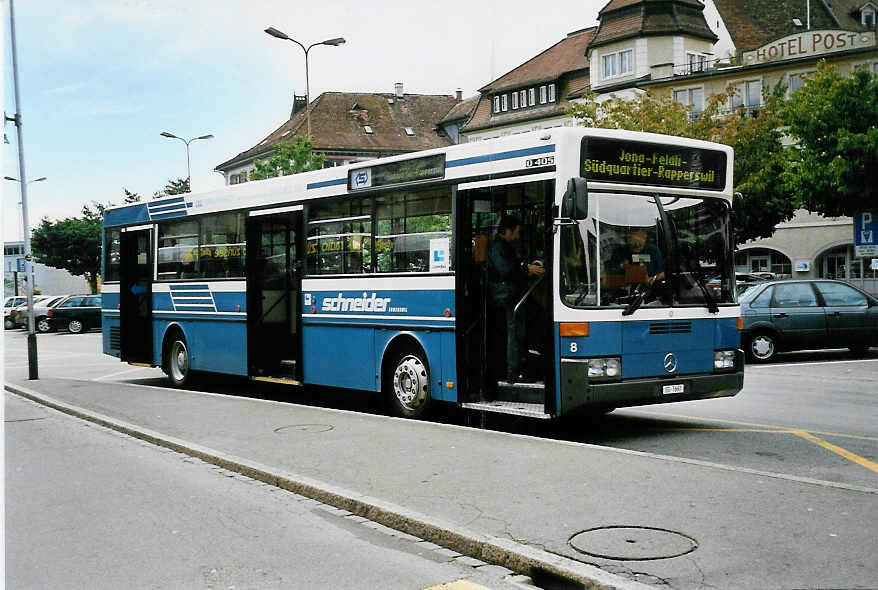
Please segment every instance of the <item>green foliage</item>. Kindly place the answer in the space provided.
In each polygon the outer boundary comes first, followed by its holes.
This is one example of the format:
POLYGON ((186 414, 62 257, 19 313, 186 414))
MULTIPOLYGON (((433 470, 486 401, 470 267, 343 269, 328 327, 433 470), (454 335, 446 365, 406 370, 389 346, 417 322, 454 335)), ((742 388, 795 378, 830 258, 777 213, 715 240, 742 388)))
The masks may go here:
POLYGON ((325 157, 323 153, 313 153, 313 139, 297 136, 292 144, 276 144, 274 148, 275 152, 267 161, 256 160, 254 164, 255 168, 249 175, 250 180, 260 180, 273 177, 289 175, 322 168, 325 157))
POLYGON ((179 178, 169 180, 161 191, 155 191, 152 198, 161 198, 166 196, 182 194, 190 192, 190 184, 188 179, 179 178))
POLYGON ((689 108, 675 101, 669 96, 657 96, 647 91, 632 99, 612 98, 598 104, 593 94, 582 104, 574 104, 567 112, 585 126, 651 132, 712 141, 732 146, 735 151, 733 178, 735 189, 744 195, 744 204, 733 212, 737 243, 772 235, 777 224, 791 218, 798 204, 780 177, 785 167, 785 155, 778 129, 783 123, 781 117, 783 87, 779 86, 765 92, 763 106, 749 116, 743 108, 729 110, 729 98, 738 90, 730 86, 725 92, 708 97, 703 111, 696 117, 690 116, 689 108))
POLYGON ((141 201, 141 196, 137 193, 129 191, 127 188, 123 187, 123 203, 128 204, 141 201))
POLYGON ((97 278, 100 272, 101 260, 102 215, 107 206, 94 202, 83 207, 81 217, 71 217, 54 222, 44 217, 33 232, 31 242, 35 260, 52 267, 65 269, 74 275, 84 275, 88 281, 93 293, 97 291, 97 278))
POLYGON ((806 78, 804 85, 792 94, 784 114, 784 120, 789 126, 788 133, 795 143, 790 149, 789 163, 782 177, 807 210, 827 216, 849 216, 860 210, 878 210, 878 186, 873 177, 878 167, 878 77, 863 68, 845 77, 833 66, 821 61, 815 73, 806 78))

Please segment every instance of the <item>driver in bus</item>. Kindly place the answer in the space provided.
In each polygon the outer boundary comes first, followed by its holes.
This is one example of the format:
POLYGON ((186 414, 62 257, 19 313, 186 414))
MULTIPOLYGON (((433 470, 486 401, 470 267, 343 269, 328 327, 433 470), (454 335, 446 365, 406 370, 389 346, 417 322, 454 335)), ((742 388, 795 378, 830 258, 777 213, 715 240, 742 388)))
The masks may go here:
POLYGON ((527 289, 528 277, 544 275, 545 270, 541 264, 526 264, 522 261, 517 245, 520 236, 521 222, 515 216, 504 216, 498 225, 496 237, 488 249, 487 256, 487 283, 490 302, 495 310, 495 317, 505 318, 506 336, 507 383, 522 382, 527 378, 521 372, 526 351, 525 340, 525 323, 523 313, 515 319, 514 308, 527 289))
POLYGON ((622 259, 618 266, 626 275, 626 282, 634 282, 639 283, 644 282, 651 283, 664 278, 664 262, 662 254, 658 247, 651 243, 647 243, 647 235, 645 231, 640 229, 634 229, 629 232, 627 243, 627 249, 622 251, 622 259), (643 273, 637 271, 637 267, 645 267, 646 280, 642 280, 637 276, 642 277, 643 273))

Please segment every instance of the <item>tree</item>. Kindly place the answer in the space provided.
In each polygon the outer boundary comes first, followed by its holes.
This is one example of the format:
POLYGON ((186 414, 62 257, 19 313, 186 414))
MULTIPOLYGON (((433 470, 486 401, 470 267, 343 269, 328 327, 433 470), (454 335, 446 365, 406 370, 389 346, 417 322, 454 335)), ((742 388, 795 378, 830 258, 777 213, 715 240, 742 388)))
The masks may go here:
POLYGON ((737 243, 773 235, 776 224, 791 218, 797 207, 798 202, 780 178, 786 162, 779 129, 782 125, 781 113, 784 88, 780 85, 765 92, 764 105, 757 110, 749 112, 742 107, 735 109, 728 108, 732 96, 740 90, 730 86, 725 92, 709 96, 704 109, 697 117, 690 114, 690 108, 674 100, 669 96, 657 96, 647 91, 631 99, 613 97, 599 104, 593 95, 587 96, 585 101, 571 106, 567 112, 585 126, 652 132, 717 142, 732 146, 735 151, 733 178, 734 190, 744 194, 743 205, 732 211, 737 243))
POLYGON ((190 192, 190 185, 188 179, 179 178, 175 180, 171 179, 169 180, 161 191, 155 191, 152 198, 161 198, 166 196, 182 194, 190 192))
POLYGON ((784 120, 789 126, 788 134, 795 143, 790 147, 790 157, 783 177, 807 210, 827 216, 850 216, 860 210, 878 210, 878 184, 874 179, 874 173, 878 168, 878 77, 863 68, 846 77, 824 61, 819 64, 816 72, 807 78, 804 85, 792 94, 784 114, 784 120))
POLYGON ((81 217, 69 217, 59 221, 52 221, 44 217, 33 232, 31 242, 35 260, 52 267, 65 269, 74 275, 84 275, 93 293, 97 292, 97 279, 100 272, 101 256, 102 215, 107 206, 93 201, 92 204, 83 206, 81 217))
POLYGON ((137 193, 129 191, 127 188, 123 187, 123 195, 124 203, 128 204, 141 201, 141 196, 137 193))
POLYGON ((250 174, 250 180, 260 180, 272 177, 289 175, 322 168, 325 157, 323 153, 313 153, 313 139, 297 136, 292 144, 278 144, 274 146, 275 153, 266 161, 256 160, 254 164, 255 168, 250 174))

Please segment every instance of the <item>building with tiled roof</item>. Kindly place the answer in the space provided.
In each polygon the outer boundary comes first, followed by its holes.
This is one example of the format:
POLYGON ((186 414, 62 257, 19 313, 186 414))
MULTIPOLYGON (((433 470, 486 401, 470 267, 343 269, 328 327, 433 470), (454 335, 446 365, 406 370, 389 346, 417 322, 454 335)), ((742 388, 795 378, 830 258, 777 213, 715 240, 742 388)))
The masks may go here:
POLYGON ((565 113, 570 103, 570 95, 588 86, 588 63, 584 55, 595 29, 591 28, 573 32, 533 58, 482 87, 477 103, 470 118, 460 129, 469 141, 485 139, 511 133, 560 125, 570 121, 565 113))
MULTIPOLYGON (((315 151, 325 154, 325 166, 331 166, 448 145, 453 142, 436 127, 460 101, 460 96, 408 94, 403 92, 402 84, 396 84, 395 93, 327 92, 320 95, 310 105, 311 129, 315 151)), ((292 116, 257 144, 218 165, 215 169, 224 175, 227 185, 246 181, 255 160, 269 159, 278 143, 292 142, 296 136, 305 135, 307 126, 306 112, 303 102, 294 106, 292 116)))

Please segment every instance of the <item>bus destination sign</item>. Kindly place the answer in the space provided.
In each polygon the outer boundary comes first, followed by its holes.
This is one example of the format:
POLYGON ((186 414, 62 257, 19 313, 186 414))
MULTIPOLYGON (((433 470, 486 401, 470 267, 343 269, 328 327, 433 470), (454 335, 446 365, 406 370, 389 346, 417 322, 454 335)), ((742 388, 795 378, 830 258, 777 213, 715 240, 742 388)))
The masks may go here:
POLYGON ((718 150, 682 147, 670 145, 591 137, 584 137, 581 144, 581 176, 589 180, 617 183, 654 185, 695 189, 721 190, 725 188, 727 161, 726 153, 718 150))
POLYGON ((419 181, 444 178, 445 169, 445 154, 436 154, 430 156, 378 165, 366 168, 353 169, 348 172, 348 184, 349 190, 357 190, 402 184, 419 181))

